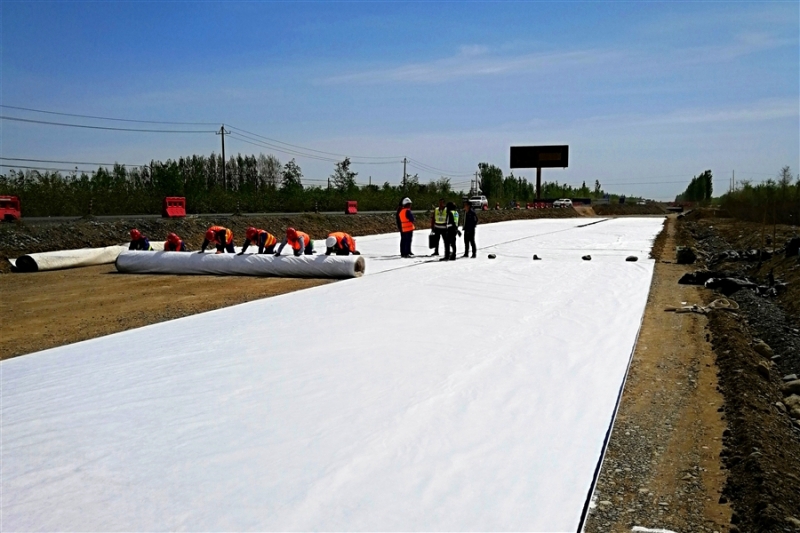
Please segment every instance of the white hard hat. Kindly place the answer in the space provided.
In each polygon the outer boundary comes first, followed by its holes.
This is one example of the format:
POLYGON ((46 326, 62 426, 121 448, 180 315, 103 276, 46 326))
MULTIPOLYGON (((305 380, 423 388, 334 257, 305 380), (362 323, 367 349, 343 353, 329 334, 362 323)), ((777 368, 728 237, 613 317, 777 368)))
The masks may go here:
POLYGON ((332 236, 329 236, 326 240, 326 247, 331 248, 335 246, 337 242, 336 238, 332 236))
POLYGON ((411 204, 412 202, 410 198, 407 197, 402 200, 402 205, 404 205, 411 204))

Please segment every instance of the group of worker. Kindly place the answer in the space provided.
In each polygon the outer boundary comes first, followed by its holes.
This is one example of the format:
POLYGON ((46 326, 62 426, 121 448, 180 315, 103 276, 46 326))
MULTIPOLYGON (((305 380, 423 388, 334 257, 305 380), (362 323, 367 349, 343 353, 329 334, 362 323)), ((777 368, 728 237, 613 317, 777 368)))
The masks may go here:
MULTIPOLYGON (((456 260, 456 238, 463 235, 459 229, 459 212, 454 202, 445 202, 444 198, 440 198, 437 206, 433 211, 430 222, 431 230, 431 240, 430 247, 434 249, 432 256, 439 256, 439 241, 444 240, 444 255, 439 261, 449 261, 456 260)), ((401 257, 415 257, 411 250, 411 244, 415 227, 415 220, 412 210, 412 201, 408 198, 403 198, 396 214, 396 224, 401 234, 400 249, 401 257)), ((470 246, 472 249, 472 258, 476 258, 475 230, 478 223, 478 218, 470 203, 465 200, 464 211, 463 234, 465 246, 464 258, 470 257, 470 246)))
MULTIPOLYGON (((313 239, 306 233, 290 227, 286 231, 286 235, 279 245, 276 236, 264 230, 252 227, 246 229, 245 238, 241 251, 236 255, 243 255, 251 244, 255 244, 258 248, 258 254, 272 254, 279 257, 287 244, 291 247, 295 256, 314 254, 313 239)), ((235 253, 233 232, 229 229, 221 226, 212 226, 206 231, 199 253, 204 253, 209 246, 215 246, 217 254, 226 253, 235 253)), ((356 248, 355 240, 349 234, 342 232, 332 232, 327 237, 325 255, 360 255, 356 248)), ((153 251, 153 248, 148 238, 137 229, 130 230, 131 239, 129 250, 153 251)), ((164 251, 187 251, 185 242, 177 234, 170 232, 164 244, 164 251)))

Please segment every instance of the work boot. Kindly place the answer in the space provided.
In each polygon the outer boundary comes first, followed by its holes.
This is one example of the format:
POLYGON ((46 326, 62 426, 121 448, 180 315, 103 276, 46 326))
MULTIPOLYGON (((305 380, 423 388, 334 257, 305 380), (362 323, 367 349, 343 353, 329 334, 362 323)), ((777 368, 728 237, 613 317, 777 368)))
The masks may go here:
POLYGON ((476 252, 473 252, 472 256, 470 257, 472 258, 476 258, 476 252))
POLYGON ((441 262, 442 261, 449 261, 449 257, 445 256, 438 260, 441 262))
POLYGON ((452 253, 450 257, 451 262, 456 260, 456 254, 454 253, 452 253))
POLYGON ((439 253, 437 249, 436 251, 435 251, 430 255, 433 256, 439 256, 439 253))
POLYGON ((468 252, 465 252, 462 257, 464 258, 468 258, 469 256, 468 252))

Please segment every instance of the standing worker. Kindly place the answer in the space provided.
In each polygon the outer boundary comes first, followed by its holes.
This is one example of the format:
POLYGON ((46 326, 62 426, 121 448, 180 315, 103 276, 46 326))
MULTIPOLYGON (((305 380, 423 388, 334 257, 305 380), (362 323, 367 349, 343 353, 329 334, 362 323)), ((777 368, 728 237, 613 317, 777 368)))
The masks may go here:
POLYGON ((336 255, 348 255, 350 254, 357 255, 361 253, 356 250, 355 241, 349 234, 342 232, 334 232, 329 234, 326 240, 326 247, 327 249, 325 255, 331 255, 332 253, 336 255))
POLYGON ((212 241, 216 247, 216 253, 219 254, 224 252, 235 253, 233 242, 233 233, 231 230, 221 226, 212 226, 207 231, 199 253, 203 253, 212 241))
POLYGON ((308 255, 313 255, 313 241, 308 234, 290 227, 286 232, 286 236, 275 253, 274 256, 279 256, 286 244, 289 244, 293 250, 295 256, 299 256, 303 254, 308 255))
POLYGON ((438 207, 434 209, 431 219, 431 229, 434 236, 435 248, 434 252, 432 256, 439 256, 439 241, 445 237, 447 214, 444 198, 440 198, 438 207))
POLYGON ((476 258, 475 230, 478 223, 478 217, 476 212, 472 208, 472 204, 468 201, 464 203, 465 214, 463 226, 464 232, 464 236, 465 252, 463 256, 465 258, 469 256, 470 244, 472 247, 472 258, 476 258))
POLYGON ((243 255, 251 243, 256 243, 258 247, 258 254, 273 254, 277 240, 275 236, 265 230, 249 227, 246 231, 246 237, 241 252, 237 255, 243 255))
POLYGON ((148 238, 141 233, 138 229, 134 228, 135 229, 130 230, 131 241, 129 246, 129 250, 153 251, 153 249, 150 243, 148 238))
POLYGON ((411 252, 411 247, 413 236, 415 218, 411 210, 412 201, 407 197, 401 201, 401 206, 396 215, 396 221, 398 228, 401 233, 400 247, 401 257, 406 258, 415 256, 411 252))
POLYGON ((456 207, 453 202, 447 202, 447 212, 445 236, 445 256, 440 261, 456 260, 456 235, 461 236, 461 232, 458 228, 459 215, 456 207))
POLYGON ((186 250, 185 242, 176 234, 171 231, 167 236, 164 246, 164 251, 168 251, 185 252, 186 250))

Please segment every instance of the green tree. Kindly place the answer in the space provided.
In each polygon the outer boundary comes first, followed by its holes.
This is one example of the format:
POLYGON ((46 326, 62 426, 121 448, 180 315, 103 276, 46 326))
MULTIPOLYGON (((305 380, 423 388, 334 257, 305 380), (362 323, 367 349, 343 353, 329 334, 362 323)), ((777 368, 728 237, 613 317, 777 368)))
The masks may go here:
POLYGON ((304 189, 301 182, 302 176, 301 168, 296 163, 294 158, 284 165, 282 176, 282 188, 283 190, 292 192, 304 189))
POLYGON ((336 163, 334 172, 330 177, 333 184, 336 189, 342 192, 353 191, 356 187, 356 180, 357 173, 350 170, 350 160, 347 156, 343 161, 336 163))
POLYGON ((502 194, 503 184, 503 175, 502 170, 498 167, 488 163, 482 162, 478 164, 480 185, 481 190, 485 196, 497 199, 502 194))

